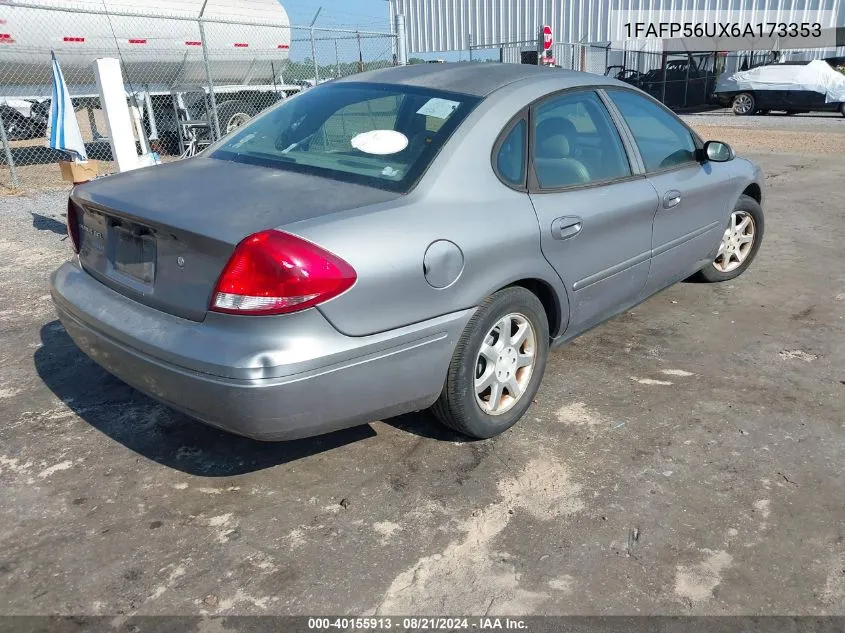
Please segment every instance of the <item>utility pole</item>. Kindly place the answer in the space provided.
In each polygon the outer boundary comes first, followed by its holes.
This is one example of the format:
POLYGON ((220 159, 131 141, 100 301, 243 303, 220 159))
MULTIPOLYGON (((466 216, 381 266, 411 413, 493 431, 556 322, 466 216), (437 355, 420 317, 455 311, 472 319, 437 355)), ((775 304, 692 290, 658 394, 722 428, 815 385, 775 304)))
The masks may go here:
POLYGON ((212 111, 213 129, 215 136, 215 140, 219 140, 222 136, 219 121, 217 103, 215 94, 207 48, 207 43, 203 20, 204 13, 208 0, 204 0, 201 10, 198 17, 198 25, 201 41, 206 75, 208 86, 210 103, 212 111))
POLYGON ((395 40, 397 53, 396 58, 397 65, 404 66, 408 64, 407 53, 407 45, 406 24, 404 14, 397 14, 395 18, 395 40))

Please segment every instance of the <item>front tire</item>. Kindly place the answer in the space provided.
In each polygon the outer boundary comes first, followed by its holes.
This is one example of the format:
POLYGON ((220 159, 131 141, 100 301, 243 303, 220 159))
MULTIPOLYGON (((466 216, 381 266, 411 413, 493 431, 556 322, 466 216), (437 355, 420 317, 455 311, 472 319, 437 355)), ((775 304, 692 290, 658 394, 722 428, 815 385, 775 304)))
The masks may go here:
POLYGON ((756 101, 752 93, 740 93, 734 97, 732 104, 732 109, 735 115, 740 116, 746 116, 754 114, 756 107, 756 101))
POLYGON ((764 218, 762 209, 757 201, 746 195, 742 195, 735 206, 713 262, 704 267, 697 275, 700 280, 713 283, 726 281, 736 278, 746 270, 756 256, 762 242, 764 230, 764 218))
POLYGON ((495 293, 484 301, 468 323, 456 346, 441 396, 432 408, 434 415, 445 425, 463 434, 480 439, 496 436, 514 425, 525 413, 530 406, 542 380, 548 356, 549 326, 543 305, 533 293, 521 287, 509 287, 495 293))

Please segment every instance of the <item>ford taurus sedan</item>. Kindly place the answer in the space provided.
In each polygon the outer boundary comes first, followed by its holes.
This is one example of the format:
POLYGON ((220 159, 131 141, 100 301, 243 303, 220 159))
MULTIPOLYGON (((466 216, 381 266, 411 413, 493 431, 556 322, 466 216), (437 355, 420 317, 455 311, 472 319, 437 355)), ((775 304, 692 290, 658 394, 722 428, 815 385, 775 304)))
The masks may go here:
POLYGON ((763 178, 759 168, 719 142, 704 142, 662 104, 627 84, 597 75, 508 64, 429 64, 370 72, 325 84, 284 101, 191 159, 108 177, 74 188, 68 204, 68 227, 77 255, 52 274, 52 293, 61 321, 78 346, 107 370, 149 396, 210 425, 259 439, 285 439, 313 435, 429 407, 442 422, 469 436, 484 438, 499 434, 523 417, 540 385, 550 350, 692 274, 712 283, 736 278, 751 264, 763 238, 763 178))

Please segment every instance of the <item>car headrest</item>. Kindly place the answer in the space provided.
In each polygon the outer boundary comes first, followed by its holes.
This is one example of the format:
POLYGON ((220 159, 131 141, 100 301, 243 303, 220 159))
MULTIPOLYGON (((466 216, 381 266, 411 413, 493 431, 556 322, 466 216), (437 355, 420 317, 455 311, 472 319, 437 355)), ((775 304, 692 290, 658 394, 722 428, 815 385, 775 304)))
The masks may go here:
POLYGON ((553 117, 543 121, 538 125, 535 136, 537 148, 537 156, 548 158, 568 157, 577 136, 577 131, 573 123, 566 118, 558 117, 553 117))

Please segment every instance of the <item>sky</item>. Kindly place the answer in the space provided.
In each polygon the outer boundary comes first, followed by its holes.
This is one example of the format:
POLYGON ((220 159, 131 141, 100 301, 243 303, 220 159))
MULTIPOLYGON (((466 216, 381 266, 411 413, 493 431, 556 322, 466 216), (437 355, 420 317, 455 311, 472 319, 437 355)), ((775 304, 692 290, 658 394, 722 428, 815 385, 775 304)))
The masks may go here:
MULTIPOLYGON (((288 13, 292 25, 308 26, 319 8, 323 7, 315 26, 347 28, 385 32, 390 30, 389 7, 387 0, 279 0, 288 13)), ((414 54, 410 56, 428 60, 441 59, 448 61, 459 61, 468 57, 467 52, 421 54, 414 54)))
POLYGON ((385 31, 389 30, 389 15, 388 2, 384 0, 280 0, 290 16, 291 25, 309 25, 318 9, 323 7, 315 26, 356 28, 364 30, 385 31))

